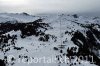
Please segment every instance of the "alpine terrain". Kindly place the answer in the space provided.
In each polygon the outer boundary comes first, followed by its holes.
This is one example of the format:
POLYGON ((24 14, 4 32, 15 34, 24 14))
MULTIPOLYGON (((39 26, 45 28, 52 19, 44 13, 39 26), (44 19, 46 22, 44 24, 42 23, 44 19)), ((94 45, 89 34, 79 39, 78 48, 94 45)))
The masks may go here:
POLYGON ((30 15, 26 13, 0 13, 0 66, 100 66, 100 17, 96 16, 97 17, 89 16, 84 16, 76 14, 46 14, 34 15, 30 15))

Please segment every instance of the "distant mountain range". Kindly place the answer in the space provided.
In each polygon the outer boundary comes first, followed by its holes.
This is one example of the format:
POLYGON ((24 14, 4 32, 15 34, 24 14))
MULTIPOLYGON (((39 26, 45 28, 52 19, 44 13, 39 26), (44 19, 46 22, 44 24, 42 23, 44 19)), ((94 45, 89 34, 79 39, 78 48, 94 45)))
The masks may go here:
POLYGON ((39 18, 40 17, 30 15, 26 13, 0 13, 0 22, 5 22, 10 21, 14 22, 18 21, 23 22, 30 22, 35 20, 39 18))

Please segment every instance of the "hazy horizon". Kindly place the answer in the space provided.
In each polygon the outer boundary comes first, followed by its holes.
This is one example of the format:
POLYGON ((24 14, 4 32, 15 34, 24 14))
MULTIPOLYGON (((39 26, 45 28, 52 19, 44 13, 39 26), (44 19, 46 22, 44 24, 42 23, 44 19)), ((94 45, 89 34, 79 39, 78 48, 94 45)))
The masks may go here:
POLYGON ((98 14, 100 15, 100 10, 99 8, 100 4, 100 0, 48 0, 50 1, 46 0, 0 0, 0 13, 5 13, 3 12, 12 13, 18 13, 25 12, 30 14, 34 14, 49 13, 72 13, 87 14, 93 14, 97 15, 95 14, 99 15, 98 14))

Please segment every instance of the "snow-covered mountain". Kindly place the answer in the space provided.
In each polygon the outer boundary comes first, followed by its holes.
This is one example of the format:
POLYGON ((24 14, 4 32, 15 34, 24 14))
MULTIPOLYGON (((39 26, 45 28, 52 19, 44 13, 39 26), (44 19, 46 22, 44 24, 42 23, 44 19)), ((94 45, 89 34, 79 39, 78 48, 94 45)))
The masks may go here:
POLYGON ((40 18, 41 17, 35 16, 33 16, 26 13, 0 13, 0 22, 5 22, 10 21, 14 22, 14 23, 18 21, 19 22, 30 22, 40 18))
POLYGON ((0 57, 0 63, 3 64, 2 62, 5 62, 7 66, 100 66, 100 57, 99 59, 100 53, 100 18, 98 17, 90 17, 74 14, 75 15, 65 14, 54 14, 36 15, 34 16, 26 14, 27 13, 19 14, 15 14, 1 13, 0 16, 0 57), (9 23, 13 21, 18 21, 14 23, 9 23), (38 62, 37 60, 38 57, 38 62), (66 59, 66 63, 65 61, 66 59), (94 62, 96 63, 93 63, 94 62))

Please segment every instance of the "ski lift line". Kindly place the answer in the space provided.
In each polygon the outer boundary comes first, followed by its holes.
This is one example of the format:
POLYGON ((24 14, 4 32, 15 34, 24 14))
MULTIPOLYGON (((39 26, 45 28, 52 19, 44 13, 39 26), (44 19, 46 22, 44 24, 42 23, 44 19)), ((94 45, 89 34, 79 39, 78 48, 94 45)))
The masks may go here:
POLYGON ((61 20, 60 23, 60 36, 61 44, 62 46, 62 41, 61 30, 61 20))

